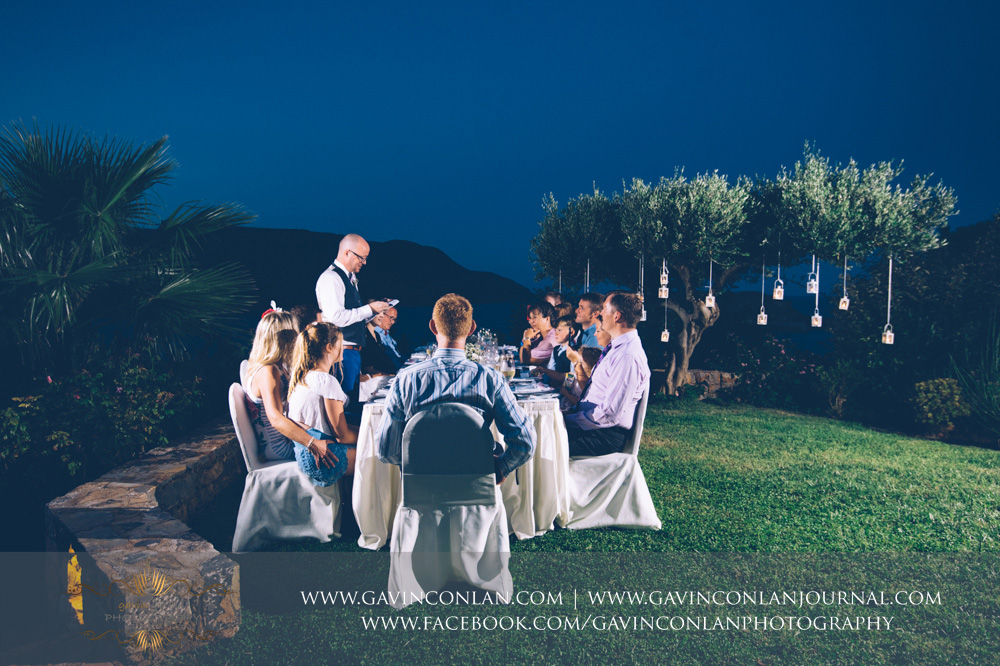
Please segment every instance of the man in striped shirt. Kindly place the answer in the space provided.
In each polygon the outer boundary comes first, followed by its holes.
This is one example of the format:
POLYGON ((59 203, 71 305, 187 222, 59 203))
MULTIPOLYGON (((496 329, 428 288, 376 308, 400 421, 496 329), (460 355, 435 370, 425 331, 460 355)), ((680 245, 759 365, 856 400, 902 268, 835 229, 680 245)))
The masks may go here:
POLYGON ((535 453, 536 435, 532 422, 517 404, 516 399, 500 372, 466 359, 465 340, 475 329, 470 301, 456 294, 447 294, 436 302, 429 327, 436 338, 438 348, 433 358, 403 369, 398 375, 385 403, 385 412, 377 437, 379 459, 385 462, 401 465, 402 435, 408 420, 420 410, 436 403, 457 402, 469 405, 482 414, 486 423, 495 422, 498 430, 504 437, 505 449, 495 459, 497 484, 526 461, 535 453))

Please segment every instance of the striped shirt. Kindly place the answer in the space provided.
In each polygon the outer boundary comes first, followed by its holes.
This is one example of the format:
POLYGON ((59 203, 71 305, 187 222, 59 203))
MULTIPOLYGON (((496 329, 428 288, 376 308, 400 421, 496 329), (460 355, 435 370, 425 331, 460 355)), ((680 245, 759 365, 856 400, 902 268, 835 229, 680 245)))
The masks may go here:
POLYGON ((505 450, 499 461, 500 472, 505 477, 531 457, 535 449, 536 436, 533 424, 526 414, 517 404, 516 399, 500 372, 466 359, 463 349, 439 348, 432 358, 404 369, 398 374, 385 402, 385 414, 381 422, 377 437, 379 459, 385 462, 401 465, 402 434, 409 418, 422 409, 437 403, 456 402, 471 406, 482 415, 487 426, 493 421, 504 438, 505 450))

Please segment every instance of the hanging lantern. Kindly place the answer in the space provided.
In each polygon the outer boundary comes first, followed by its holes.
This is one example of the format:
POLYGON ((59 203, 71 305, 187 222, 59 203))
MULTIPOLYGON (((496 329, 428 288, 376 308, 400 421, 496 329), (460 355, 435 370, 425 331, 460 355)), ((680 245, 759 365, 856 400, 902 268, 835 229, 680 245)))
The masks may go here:
POLYGON ((812 255, 812 270, 809 274, 807 284, 807 294, 819 294, 819 269, 815 255, 812 255))
POLYGON ((670 337, 670 333, 668 329, 664 329, 661 334, 661 342, 669 342, 670 337))
POLYGON ((665 286, 660 286, 658 292, 658 297, 662 299, 669 299, 669 287, 665 286))
POLYGON ((783 300, 784 294, 783 282, 780 278, 775 281, 773 291, 773 300, 783 300))
POLYGON ((662 265, 660 275, 660 285, 664 286, 668 285, 669 281, 669 273, 666 261, 664 258, 662 265))
POLYGON ((848 310, 850 302, 847 292, 847 257, 845 254, 843 278, 843 295, 839 302, 839 309, 844 311, 848 310))
POLYGON ((811 327, 822 327, 822 317, 819 313, 818 308, 814 313, 811 318, 811 327))
POLYGON ((765 293, 766 262, 766 258, 762 260, 761 294, 761 307, 760 312, 757 316, 757 325, 767 325, 767 316, 764 305, 765 293))
POLYGON ((644 306, 644 253, 641 253, 639 260, 639 298, 643 305, 640 321, 646 321, 646 312, 644 306))
POLYGON ((714 308, 716 305, 716 301, 715 297, 712 292, 713 278, 713 268, 714 262, 710 258, 710 274, 708 286, 708 294, 705 300, 705 304, 707 308, 714 308))
POLYGON ((887 297, 887 322, 882 332, 881 343, 889 345, 894 344, 894 335, 891 324, 891 306, 892 284, 892 275, 893 259, 890 254, 889 259, 888 290, 887 297))

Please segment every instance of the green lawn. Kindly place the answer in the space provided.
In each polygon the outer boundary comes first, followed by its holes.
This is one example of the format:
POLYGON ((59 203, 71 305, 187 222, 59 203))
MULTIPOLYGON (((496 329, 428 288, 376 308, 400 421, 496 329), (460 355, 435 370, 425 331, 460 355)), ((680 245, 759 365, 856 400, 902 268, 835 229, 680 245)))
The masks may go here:
POLYGON ((798 664, 809 663, 998 663, 1000 599, 1000 453, 911 438, 826 419, 748 407, 667 401, 650 403, 640 460, 664 527, 660 532, 616 530, 558 531, 512 545, 511 569, 517 589, 565 592, 562 602, 538 607, 416 607, 397 612, 387 607, 335 607, 306 611, 296 599, 302 589, 385 589, 386 555, 360 552, 352 537, 328 544, 308 543, 282 544, 282 553, 241 558, 245 588, 243 626, 235 639, 205 647, 184 660, 188 663, 453 663, 458 664, 611 663, 798 664), (893 617, 892 629, 880 631, 649 630, 594 628, 578 631, 430 631, 418 629, 364 629, 361 618, 442 618, 448 615, 601 618, 776 616, 893 617), (917 590, 940 595, 940 603, 931 606, 817 605, 803 607, 725 606, 650 606, 644 603, 568 602, 575 589, 581 595, 597 590, 825 590, 917 590), (273 590, 260 596, 251 593, 254 577, 269 578, 273 590))

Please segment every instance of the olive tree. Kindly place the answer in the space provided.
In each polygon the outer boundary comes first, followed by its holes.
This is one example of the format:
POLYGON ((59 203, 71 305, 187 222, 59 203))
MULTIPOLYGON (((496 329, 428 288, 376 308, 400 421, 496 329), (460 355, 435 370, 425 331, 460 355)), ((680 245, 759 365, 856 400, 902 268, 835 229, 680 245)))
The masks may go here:
POLYGON ((737 178, 734 182, 714 171, 687 180, 680 169, 654 186, 636 178, 610 199, 601 194, 581 195, 560 209, 551 195, 546 201, 546 214, 532 243, 538 278, 555 277, 559 270, 578 272, 585 253, 595 255, 593 243, 602 243, 609 261, 600 262, 599 278, 625 285, 634 285, 635 259, 642 256, 651 267, 665 260, 670 270, 670 297, 664 306, 678 317, 680 329, 670 340, 665 360, 667 390, 672 392, 685 383, 689 361, 705 330, 722 316, 717 302, 709 305, 708 290, 699 287, 711 277, 710 290, 720 293, 764 263, 774 263, 780 251, 785 265, 797 263, 810 255, 832 262, 879 253, 892 256, 927 250, 939 244, 938 231, 954 211, 955 193, 941 185, 931 185, 927 176, 917 176, 906 189, 896 184, 902 168, 885 162, 861 170, 852 159, 847 165, 836 165, 807 146, 803 159, 790 170, 782 169, 776 180, 737 178), (581 244, 575 230, 585 230, 586 242, 581 244))

